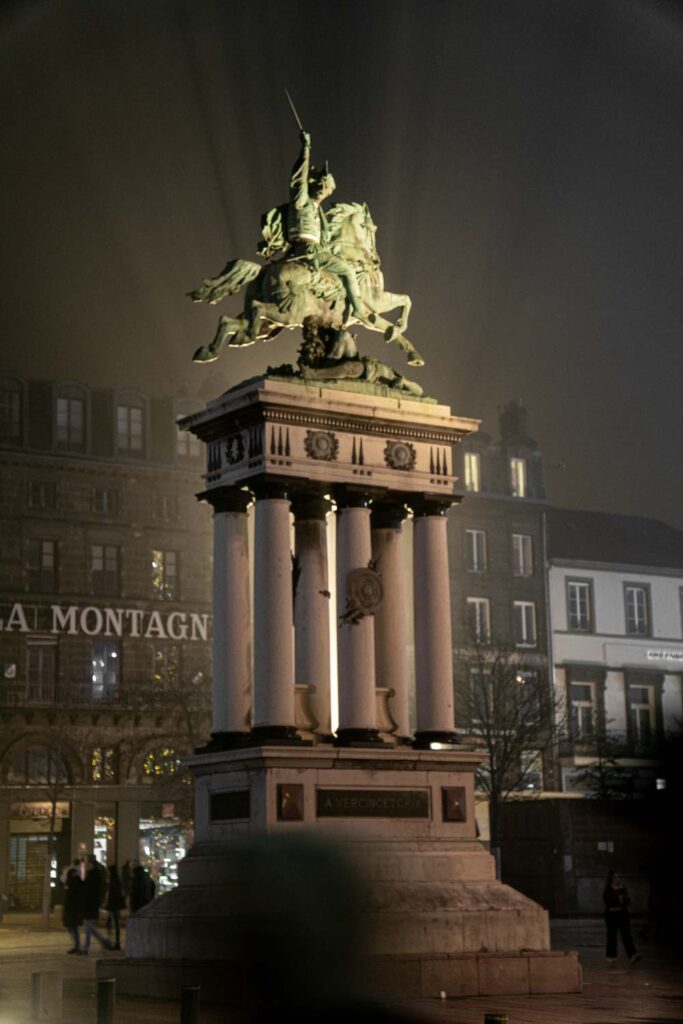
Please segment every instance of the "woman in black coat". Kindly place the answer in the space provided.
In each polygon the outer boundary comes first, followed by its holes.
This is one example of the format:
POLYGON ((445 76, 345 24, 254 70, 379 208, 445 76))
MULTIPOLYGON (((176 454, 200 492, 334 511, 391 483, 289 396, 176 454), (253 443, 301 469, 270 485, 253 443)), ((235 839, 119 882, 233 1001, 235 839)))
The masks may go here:
POLYGON ((617 949, 618 935, 620 935, 626 952, 631 962, 636 963, 642 958, 636 951, 631 933, 629 908, 630 898, 627 889, 620 877, 615 871, 611 870, 608 875, 603 895, 605 907, 605 917, 607 933, 606 952, 606 957, 609 962, 615 962, 617 958, 617 949))
POLYGON ((84 916, 84 890, 81 875, 81 865, 79 860, 75 859, 72 864, 66 870, 63 877, 63 882, 65 894, 62 916, 63 923, 71 935, 73 942, 72 948, 68 950, 68 954, 78 954, 80 950, 80 938, 79 927, 83 924, 84 916))
POLYGON ((125 899, 121 882, 116 865, 110 865, 108 872, 108 886, 105 907, 109 914, 114 927, 114 949, 121 950, 120 939, 120 912, 125 906, 125 899))

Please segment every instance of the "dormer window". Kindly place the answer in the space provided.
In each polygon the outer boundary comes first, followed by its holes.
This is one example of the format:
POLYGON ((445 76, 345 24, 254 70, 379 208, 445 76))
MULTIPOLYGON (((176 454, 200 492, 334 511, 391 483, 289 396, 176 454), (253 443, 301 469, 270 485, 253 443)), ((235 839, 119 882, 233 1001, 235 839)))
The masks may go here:
POLYGON ((526 459, 514 457, 510 459, 510 472, 511 492, 513 496, 522 498, 527 496, 528 491, 527 486, 527 468, 526 459))
POLYGON ((57 390, 55 406, 55 444, 58 449, 70 451, 84 451, 86 439, 86 409, 85 392, 81 386, 66 384, 60 386, 57 390))
POLYGON ((1 377, 0 382, 0 442, 20 443, 22 439, 23 401, 23 386, 18 379, 10 377, 1 377))
POLYGON ((464 456, 464 477, 465 489, 469 492, 475 493, 481 491, 481 461, 479 453, 470 452, 466 452, 464 456))
POLYGON ((116 448, 119 453, 141 457, 145 455, 146 433, 146 403, 143 396, 133 393, 125 393, 118 396, 116 415, 116 448))

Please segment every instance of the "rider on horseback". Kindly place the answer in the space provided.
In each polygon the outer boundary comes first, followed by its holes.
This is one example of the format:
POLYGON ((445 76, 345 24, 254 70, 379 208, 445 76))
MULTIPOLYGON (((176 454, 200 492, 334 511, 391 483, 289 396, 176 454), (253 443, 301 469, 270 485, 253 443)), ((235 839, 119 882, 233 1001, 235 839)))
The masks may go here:
POLYGON ((326 164, 322 171, 310 166, 311 135, 302 130, 299 137, 303 146, 290 176, 290 201, 286 206, 271 210, 264 220, 264 240, 259 247, 260 254, 270 257, 279 251, 287 251, 287 259, 305 262, 318 270, 325 270, 339 278, 344 286, 346 298, 345 324, 352 314, 361 323, 368 324, 368 307, 361 297, 356 272, 352 265, 331 250, 326 217, 321 204, 335 189, 336 183, 326 164))

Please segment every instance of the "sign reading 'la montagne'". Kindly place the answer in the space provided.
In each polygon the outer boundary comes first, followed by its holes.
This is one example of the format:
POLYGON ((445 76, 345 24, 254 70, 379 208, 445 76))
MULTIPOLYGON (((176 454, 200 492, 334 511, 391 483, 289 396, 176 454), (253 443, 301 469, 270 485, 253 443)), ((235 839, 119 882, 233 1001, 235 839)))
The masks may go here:
POLYGON ((29 606, 17 602, 0 609, 0 632, 15 632, 24 633, 39 632, 57 634, 154 639, 209 641, 209 614, 181 611, 151 611, 135 608, 67 605, 29 606))

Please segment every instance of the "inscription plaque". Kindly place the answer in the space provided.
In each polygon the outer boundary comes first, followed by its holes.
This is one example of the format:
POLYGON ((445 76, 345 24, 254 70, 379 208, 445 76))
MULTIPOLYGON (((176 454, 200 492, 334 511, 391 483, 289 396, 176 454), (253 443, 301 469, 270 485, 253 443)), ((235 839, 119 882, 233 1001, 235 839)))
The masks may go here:
POLYGON ((381 790, 377 789, 359 790, 318 789, 316 796, 316 812, 318 817, 415 818, 429 818, 429 796, 427 790, 381 790))
POLYGON ((239 791, 229 791, 210 794, 210 817, 211 821, 250 819, 250 790, 241 790, 239 791))
POLYGON ((459 822, 466 821, 467 817, 466 806, 466 791, 464 787, 442 787, 442 802, 443 820, 449 822, 459 822))

